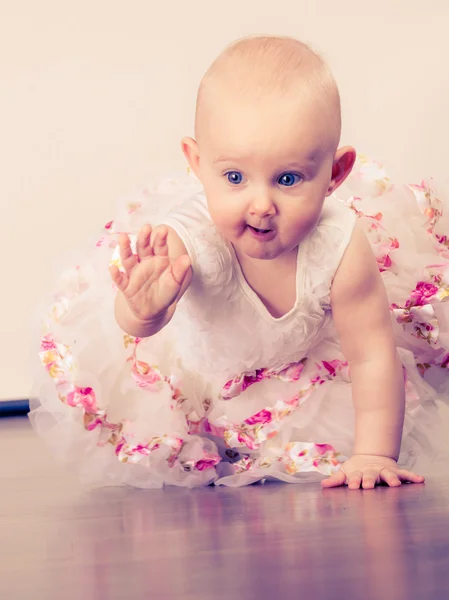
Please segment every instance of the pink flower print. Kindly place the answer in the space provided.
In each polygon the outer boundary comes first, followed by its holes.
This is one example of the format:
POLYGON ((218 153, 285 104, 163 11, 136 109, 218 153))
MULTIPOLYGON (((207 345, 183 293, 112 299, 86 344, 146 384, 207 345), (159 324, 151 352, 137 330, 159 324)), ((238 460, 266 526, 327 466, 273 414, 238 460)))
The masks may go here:
POLYGON ((134 345, 136 342, 136 338, 133 337, 128 334, 124 334, 123 338, 125 350, 126 349, 131 345, 134 345))
POLYGON ((258 448, 258 444, 257 444, 255 439, 251 436, 250 436, 248 432, 242 430, 238 432, 238 434, 237 438, 239 442, 246 445, 250 450, 254 450, 258 448))
POLYGON ((266 369, 260 369, 252 372, 241 374, 228 381, 224 386, 221 393, 221 399, 226 400, 232 399, 245 391, 249 387, 255 383, 264 379, 267 377, 267 373, 266 369))
POLYGON ((255 457, 245 456, 244 455, 241 459, 233 464, 234 469, 236 474, 242 473, 250 470, 255 464, 257 460, 255 457))
POLYGON ((103 420, 99 417, 94 417, 93 419, 87 422, 85 422, 85 429, 88 431, 92 431, 98 427, 103 425, 103 420))
POLYGON ((67 405, 74 407, 79 407, 84 408, 87 412, 92 414, 97 410, 96 397, 94 390, 90 387, 85 387, 83 388, 76 386, 73 390, 67 394, 67 405))
POLYGON ((45 368, 50 376, 59 383, 63 382, 69 379, 69 374, 72 368, 72 357, 67 347, 56 343, 52 337, 49 335, 41 339, 41 351, 38 353, 42 364, 45 368))
POLYGON ((335 449, 331 445, 327 444, 315 444, 315 449, 320 456, 322 456, 328 453, 335 453, 335 449))
POLYGON ((328 372, 330 377, 335 377, 338 371, 341 371, 343 367, 347 366, 347 363, 344 363, 339 360, 333 360, 331 361, 323 361, 322 364, 328 372))
POLYGON ((118 456, 120 456, 120 454, 126 442, 125 441, 123 437, 116 445, 115 450, 115 454, 118 456))
POLYGON ((409 187, 413 190, 417 191, 418 192, 426 192, 427 190, 427 188, 425 180, 423 180, 422 179, 421 184, 409 184, 408 188, 409 187))
POLYGON ((283 381, 290 381, 288 382, 298 381, 304 370, 307 361, 306 357, 300 361, 296 363, 292 363, 278 372, 276 376, 283 381))
POLYGON ((45 335, 41 339, 40 349, 42 352, 50 350, 57 350, 57 346, 55 341, 53 337, 49 334, 45 335))
POLYGON ((59 354, 55 351, 40 352, 40 358, 43 365, 47 371, 50 376, 60 382, 65 380, 64 376, 64 372, 60 364, 61 362, 59 354))
POLYGON ((394 308, 397 312, 396 316, 396 320, 398 323, 403 325, 408 324, 413 322, 413 318, 408 310, 398 309, 394 308))
POLYGON ((219 397, 224 400, 228 400, 241 393, 242 383, 243 376, 237 376, 231 380, 227 381, 223 387, 222 391, 219 397))
POLYGON ((184 445, 184 440, 181 438, 175 438, 168 443, 168 444, 172 449, 171 453, 167 460, 167 465, 171 468, 176 464, 179 455, 184 445))
POLYGON ((315 444, 314 448, 316 452, 316 455, 312 463, 315 468, 319 468, 322 463, 326 464, 330 464, 333 466, 338 466, 337 454, 335 450, 331 445, 325 444, 315 444))
MULTIPOLYGON (((296 395, 291 398, 285 401, 284 404, 290 409, 296 408, 299 404, 300 403, 300 399, 299 395, 296 395)), ((291 411, 292 410, 288 411, 291 412, 291 411)))
POLYGON ((162 375, 156 367, 152 367, 146 363, 142 361, 134 360, 133 365, 131 371, 133 377, 137 383, 139 387, 144 388, 153 388, 164 381, 164 377, 162 375))
POLYGON ((115 448, 115 453, 121 462, 125 462, 138 463, 143 457, 147 456, 160 447, 160 438, 155 437, 145 444, 139 444, 131 445, 123 435, 121 438, 117 440, 115 448))
POLYGON ((268 370, 270 369, 258 369, 252 372, 247 372, 235 377, 227 382, 224 386, 221 393, 221 399, 228 400, 237 396, 242 393, 252 385, 265 379, 275 378, 284 381, 297 381, 300 377, 304 369, 307 359, 303 359, 296 363, 292 363, 280 369, 268 370))
POLYGON ((433 220, 438 213, 437 212, 434 208, 429 207, 424 210, 424 215, 428 217, 430 219, 428 220, 433 220))
POLYGON ((202 471, 213 468, 221 461, 221 457, 217 454, 213 454, 205 453, 202 459, 199 460, 195 465, 195 470, 202 471))
POLYGON ((376 258, 379 267, 380 273, 391 267, 393 263, 390 256, 391 251, 399 248, 400 246, 399 241, 395 238, 388 238, 390 239, 381 241, 377 244, 378 248, 377 247, 378 254, 376 258))
POLYGON ((423 282, 419 282, 416 287, 412 292, 409 299, 406 304, 406 307, 417 306, 421 306, 427 303, 427 301, 438 293, 438 287, 431 283, 423 282))
POLYGON ((448 246, 449 246, 449 238, 445 235, 441 235, 441 236, 437 234, 436 237, 438 242, 443 245, 448 246))
POLYGON ((259 423, 262 424, 269 423, 273 420, 273 416, 271 412, 268 409, 264 409, 259 412, 245 420, 244 422, 249 425, 254 425, 259 423))
POLYGON ((199 471, 203 471, 212 468, 214 468, 217 463, 215 460, 206 460, 202 459, 204 460, 199 460, 195 465, 195 469, 199 471))
POLYGON ((379 267, 380 272, 384 272, 384 271, 392 266, 392 262, 390 256, 387 254, 376 258, 377 262, 380 268, 379 267))
POLYGON ((149 444, 144 445, 142 444, 138 444, 132 449, 132 453, 136 453, 145 456, 149 455, 152 450, 157 450, 160 446, 159 444, 155 444, 151 449, 151 451, 148 445, 149 444))
POLYGON ((434 233, 434 228, 439 219, 442 215, 442 201, 436 196, 430 180, 429 182, 423 181, 421 185, 410 185, 409 187, 413 192, 422 212, 428 218, 428 227, 427 231, 432 234, 434 233))
POLYGON ((110 221, 105 224, 104 229, 109 230, 112 228, 113 222, 114 221, 110 221))
POLYGON ((225 427, 224 426, 216 425, 212 423, 207 419, 203 419, 203 431, 212 435, 216 437, 223 438, 224 438, 225 431, 225 427))
POLYGON ((294 475, 298 472, 298 468, 295 462, 293 461, 291 461, 287 463, 284 463, 284 468, 286 473, 290 475, 294 475))
POLYGON ((362 197, 354 196, 348 200, 347 204, 351 210, 353 210, 357 217, 362 217, 366 215, 355 206, 355 202, 360 201, 362 197))

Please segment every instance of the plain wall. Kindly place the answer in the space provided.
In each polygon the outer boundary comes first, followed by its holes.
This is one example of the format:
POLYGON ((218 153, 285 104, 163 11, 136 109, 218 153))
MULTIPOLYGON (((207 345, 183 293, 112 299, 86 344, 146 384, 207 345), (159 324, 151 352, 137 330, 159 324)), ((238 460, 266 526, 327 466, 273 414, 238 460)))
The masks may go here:
POLYGON ((243 0, 178 2, 79 0, 75 3, 48 0, 17 2, 2 6, 0 18, 0 200, 1 204, 0 399, 27 398, 31 379, 28 361, 35 307, 49 289, 62 256, 69 254, 113 216, 116 200, 141 188, 151 173, 185 168, 178 144, 181 136, 192 133, 195 93, 201 75, 219 51, 232 40, 246 34, 263 33, 292 35, 308 41, 326 57, 339 81, 343 102, 343 141, 384 162, 394 177, 412 181, 430 175, 447 179, 447 142, 449 130, 449 1, 377 0, 376 4, 351 0, 279 1, 243 0))

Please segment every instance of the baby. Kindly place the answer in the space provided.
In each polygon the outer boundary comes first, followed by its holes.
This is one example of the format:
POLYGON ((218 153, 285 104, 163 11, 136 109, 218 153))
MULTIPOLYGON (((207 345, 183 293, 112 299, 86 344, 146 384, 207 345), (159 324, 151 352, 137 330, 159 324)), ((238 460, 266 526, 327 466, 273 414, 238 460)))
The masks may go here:
POLYGON ((408 345, 401 327, 395 329, 379 262, 365 232, 369 218, 336 199, 334 194, 352 172, 357 154, 351 146, 340 147, 341 115, 338 88, 325 62, 301 41, 280 37, 253 37, 235 42, 220 55, 204 76, 198 92, 194 138, 182 139, 182 150, 196 179, 155 185, 145 205, 132 210, 127 223, 109 223, 106 248, 113 247, 118 234, 120 259, 111 261, 110 272, 115 289, 93 293, 98 304, 80 305, 99 283, 87 275, 73 311, 66 306, 57 331, 44 335, 41 357, 48 371, 69 354, 75 367, 57 380, 58 410, 68 414, 58 420, 61 431, 78 430, 75 454, 83 453, 82 472, 93 478, 148 487, 170 484, 193 486, 211 484, 242 485, 269 478, 292 482, 321 478, 323 487, 373 488, 378 484, 422 483, 425 478, 397 464, 410 467, 425 448, 429 417, 438 422, 434 390, 417 373, 413 339, 408 345), (79 343, 80 335, 62 334, 69 314, 75 314, 81 329, 89 330, 90 341, 79 343), (117 326, 104 321, 114 302, 117 326), (406 387, 416 395, 406 403, 406 387), (87 326, 80 314, 89 314, 87 326), (103 354, 101 365, 91 366, 103 354))

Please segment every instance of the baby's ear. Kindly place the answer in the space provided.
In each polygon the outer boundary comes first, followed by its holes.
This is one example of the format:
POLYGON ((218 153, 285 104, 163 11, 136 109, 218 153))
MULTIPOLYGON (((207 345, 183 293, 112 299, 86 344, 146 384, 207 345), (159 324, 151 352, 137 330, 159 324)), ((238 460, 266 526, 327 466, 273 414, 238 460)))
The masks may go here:
POLYGON ((346 146, 338 149, 335 155, 332 170, 332 178, 326 195, 328 196, 334 192, 345 180, 351 172, 356 159, 356 152, 354 148, 350 146, 346 146))
POLYGON ((195 139, 188 137, 186 137, 181 140, 181 148, 187 160, 190 167, 195 175, 199 178, 199 164, 200 162, 198 145, 195 139))

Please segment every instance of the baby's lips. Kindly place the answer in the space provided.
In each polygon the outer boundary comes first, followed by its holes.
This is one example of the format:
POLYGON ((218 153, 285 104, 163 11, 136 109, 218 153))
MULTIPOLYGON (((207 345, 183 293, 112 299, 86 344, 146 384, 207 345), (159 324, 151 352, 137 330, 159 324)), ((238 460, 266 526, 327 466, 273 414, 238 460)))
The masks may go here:
POLYGON ((258 231, 268 232, 273 230, 275 228, 271 226, 267 226, 261 227, 263 226, 257 226, 249 224, 246 224, 250 227, 258 231))

